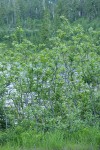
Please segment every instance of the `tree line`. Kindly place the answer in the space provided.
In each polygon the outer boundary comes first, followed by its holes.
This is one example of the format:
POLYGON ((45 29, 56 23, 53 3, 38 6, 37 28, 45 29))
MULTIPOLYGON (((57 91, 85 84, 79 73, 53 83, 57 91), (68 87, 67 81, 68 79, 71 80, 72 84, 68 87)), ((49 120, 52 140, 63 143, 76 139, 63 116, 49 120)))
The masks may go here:
POLYGON ((11 0, 1 0, 0 3, 0 25, 7 25, 8 27, 12 27, 17 26, 21 24, 24 26, 28 23, 25 23, 33 20, 31 19, 34 19, 41 20, 44 16, 45 11, 46 13, 48 12, 50 16, 50 19, 53 20, 59 16, 63 15, 67 17, 69 20, 74 21, 82 17, 88 18, 88 19, 92 20, 98 17, 100 17, 100 1, 98 0, 70 0, 48 0, 11 0))

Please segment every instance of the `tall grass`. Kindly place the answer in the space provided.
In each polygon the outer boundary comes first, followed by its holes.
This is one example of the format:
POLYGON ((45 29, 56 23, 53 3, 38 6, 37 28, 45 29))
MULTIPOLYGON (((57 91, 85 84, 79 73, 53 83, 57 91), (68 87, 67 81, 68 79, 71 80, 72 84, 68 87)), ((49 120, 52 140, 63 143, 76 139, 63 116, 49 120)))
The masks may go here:
POLYGON ((67 131, 65 131, 57 130, 44 133, 45 132, 38 132, 33 130, 29 130, 20 132, 18 132, 18 129, 7 131, 4 133, 5 132, 0 132, 0 141, 1 143, 0 150, 99 150, 100 148, 100 131, 94 128, 85 128, 81 130, 76 132, 71 133, 67 131))

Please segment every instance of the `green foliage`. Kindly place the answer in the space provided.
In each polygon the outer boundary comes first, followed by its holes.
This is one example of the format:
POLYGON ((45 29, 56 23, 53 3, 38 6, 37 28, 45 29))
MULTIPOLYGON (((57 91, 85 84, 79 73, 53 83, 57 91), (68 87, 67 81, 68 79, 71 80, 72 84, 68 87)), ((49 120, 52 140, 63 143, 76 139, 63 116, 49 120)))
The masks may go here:
POLYGON ((89 149, 91 144, 96 150, 99 146, 100 134, 99 130, 100 128, 100 101, 99 103, 100 95, 100 71, 99 66, 100 60, 99 33, 91 28, 86 33, 81 25, 72 25, 63 15, 59 18, 61 23, 57 31, 52 37, 47 39, 42 44, 43 37, 48 34, 48 31, 44 32, 45 28, 48 28, 47 24, 49 20, 50 21, 48 16, 45 16, 47 20, 42 23, 46 26, 40 34, 41 35, 40 39, 41 43, 38 44, 26 39, 25 32, 21 27, 16 28, 16 29, 11 35, 7 36, 5 42, 0 44, 0 78, 1 76, 0 85, 0 101, 3 103, 0 103, 0 116, 1 114, 0 125, 1 129, 10 127, 10 129, 0 133, 0 138, 1 144, 12 143, 11 145, 15 145, 24 147, 41 147, 41 146, 45 149, 63 149, 70 140, 73 144, 78 150, 76 143, 86 143, 87 147, 83 148, 89 149))
POLYGON ((34 130, 29 129, 25 131, 20 126, 12 130, 9 130, 5 132, 6 133, 0 132, 0 141, 2 144, 3 142, 5 146, 2 145, 0 148, 2 149, 5 148, 7 149, 7 147, 13 149, 14 147, 18 149, 20 148, 23 149, 34 149, 38 148, 47 150, 62 149, 70 149, 77 150, 75 149, 89 150, 87 149, 99 150, 100 142, 99 144, 100 139, 100 135, 99 131, 95 128, 84 128, 80 130, 79 131, 74 133, 70 133, 69 131, 55 130, 52 132, 46 132, 45 134, 42 132, 38 132, 34 130))

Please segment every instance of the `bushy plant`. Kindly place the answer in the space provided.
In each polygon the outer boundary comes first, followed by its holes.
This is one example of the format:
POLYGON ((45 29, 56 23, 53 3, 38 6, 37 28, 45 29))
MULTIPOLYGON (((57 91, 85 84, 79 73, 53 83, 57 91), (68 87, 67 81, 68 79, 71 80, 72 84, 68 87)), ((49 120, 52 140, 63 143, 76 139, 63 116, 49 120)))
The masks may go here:
MULTIPOLYGON (((99 99, 100 95, 99 88, 100 90, 99 81, 100 80, 99 73, 100 72, 99 65, 99 52, 100 48, 98 46, 99 38, 98 33, 90 29, 89 33, 86 33, 81 25, 72 26, 66 18, 62 16, 60 19, 62 20, 62 24, 60 25, 58 30, 54 36, 48 40, 48 44, 42 44, 36 45, 28 40, 22 37, 23 29, 19 28, 16 31, 15 36, 16 38, 9 44, 1 44, 0 47, 1 55, 0 62, 0 72, 2 81, 0 83, 1 87, 0 91, 1 93, 0 97, 4 102, 1 107, 4 108, 7 119, 8 118, 13 130, 6 131, 5 135, 0 137, 2 142, 9 142, 16 143, 16 145, 29 147, 37 145, 42 141, 44 142, 43 147, 50 149, 50 147, 57 149, 62 148, 64 140, 62 131, 67 131, 70 138, 70 140, 75 139, 76 143, 81 135, 80 142, 82 142, 82 135, 85 142, 87 141, 96 143, 96 137, 97 139, 97 146, 99 142, 99 134, 96 134, 96 131, 91 127, 100 128, 99 99), (94 139, 88 137, 91 136, 92 138, 92 129, 96 135, 94 139), (50 144, 49 146, 47 138, 49 138, 50 144), (73 138, 69 135, 72 134, 73 138)), ((8 127, 8 122, 6 122, 6 127, 8 127)))

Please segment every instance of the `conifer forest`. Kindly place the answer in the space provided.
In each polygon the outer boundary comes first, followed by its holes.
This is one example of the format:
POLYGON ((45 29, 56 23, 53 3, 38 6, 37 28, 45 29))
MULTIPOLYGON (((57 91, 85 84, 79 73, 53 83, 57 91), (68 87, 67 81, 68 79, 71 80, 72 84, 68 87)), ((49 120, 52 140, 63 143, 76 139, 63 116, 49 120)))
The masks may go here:
POLYGON ((0 0, 0 150, 100 150, 100 0, 0 0))

